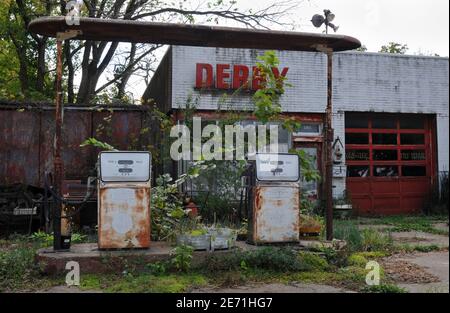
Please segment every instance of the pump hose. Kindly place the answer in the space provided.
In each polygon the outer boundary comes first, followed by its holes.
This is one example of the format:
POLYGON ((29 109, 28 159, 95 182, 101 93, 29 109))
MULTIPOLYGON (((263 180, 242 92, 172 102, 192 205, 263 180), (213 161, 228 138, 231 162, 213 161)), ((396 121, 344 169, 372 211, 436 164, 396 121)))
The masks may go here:
POLYGON ((99 178, 95 177, 96 178, 92 180, 88 180, 87 191, 87 192, 83 200, 79 201, 69 201, 59 196, 47 183, 47 180, 45 183, 45 188, 46 192, 48 191, 55 199, 67 205, 80 205, 80 207, 75 211, 60 217, 66 219, 77 215, 83 208, 84 210, 85 205, 89 200, 93 194, 95 189, 91 187, 91 184, 97 180, 99 178))

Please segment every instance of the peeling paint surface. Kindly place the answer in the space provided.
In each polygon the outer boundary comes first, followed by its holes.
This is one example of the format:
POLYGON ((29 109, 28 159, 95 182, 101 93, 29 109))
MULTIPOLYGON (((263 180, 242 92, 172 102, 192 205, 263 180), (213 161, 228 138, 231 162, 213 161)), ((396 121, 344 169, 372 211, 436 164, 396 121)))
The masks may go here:
POLYGON ((255 190, 253 220, 253 241, 256 243, 267 243, 290 242, 294 242, 299 240, 299 189, 297 184, 293 184, 286 186, 256 186, 255 190))
POLYGON ((146 248, 150 247, 150 189, 148 184, 137 184, 133 186, 121 184, 101 186, 99 190, 99 228, 98 232, 99 236, 99 249, 116 249, 139 248, 146 248))

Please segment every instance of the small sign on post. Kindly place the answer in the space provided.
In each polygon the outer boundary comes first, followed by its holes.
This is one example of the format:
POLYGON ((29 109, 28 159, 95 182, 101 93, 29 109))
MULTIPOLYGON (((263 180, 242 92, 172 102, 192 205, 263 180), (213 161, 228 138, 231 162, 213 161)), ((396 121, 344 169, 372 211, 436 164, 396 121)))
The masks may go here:
POLYGON ((342 165, 338 165, 340 166, 333 166, 333 177, 338 178, 345 178, 347 175, 347 167, 342 165))

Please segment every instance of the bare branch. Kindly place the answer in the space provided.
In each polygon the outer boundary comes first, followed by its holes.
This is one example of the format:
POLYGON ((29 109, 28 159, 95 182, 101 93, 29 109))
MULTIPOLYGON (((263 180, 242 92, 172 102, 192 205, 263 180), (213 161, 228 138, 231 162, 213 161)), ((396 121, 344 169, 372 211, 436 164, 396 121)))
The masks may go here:
POLYGON ((128 73, 132 71, 135 65, 139 63, 143 58, 152 52, 160 48, 161 46, 162 45, 157 45, 145 52, 137 58, 132 63, 128 64, 124 71, 116 76, 116 77, 105 84, 99 88, 94 92, 98 93, 101 92, 109 86, 115 83, 120 79, 121 79, 123 75, 128 73))

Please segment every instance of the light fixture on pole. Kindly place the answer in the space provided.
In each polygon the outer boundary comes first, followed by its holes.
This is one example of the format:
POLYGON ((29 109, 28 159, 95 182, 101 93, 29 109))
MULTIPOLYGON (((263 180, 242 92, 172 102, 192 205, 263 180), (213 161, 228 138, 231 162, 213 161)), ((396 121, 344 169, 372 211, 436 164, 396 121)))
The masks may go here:
POLYGON ((332 23, 330 23, 334 20, 335 16, 330 10, 324 10, 324 15, 316 14, 313 16, 311 21, 313 25, 317 28, 321 27, 324 23, 325 25, 325 33, 328 34, 328 27, 331 27, 334 31, 335 33, 339 28, 339 26, 337 26, 332 23))

